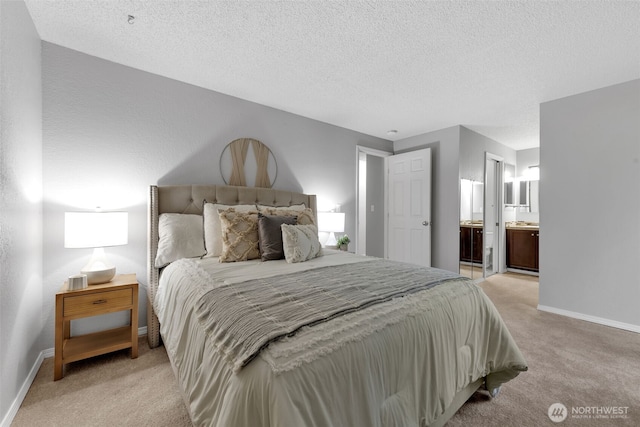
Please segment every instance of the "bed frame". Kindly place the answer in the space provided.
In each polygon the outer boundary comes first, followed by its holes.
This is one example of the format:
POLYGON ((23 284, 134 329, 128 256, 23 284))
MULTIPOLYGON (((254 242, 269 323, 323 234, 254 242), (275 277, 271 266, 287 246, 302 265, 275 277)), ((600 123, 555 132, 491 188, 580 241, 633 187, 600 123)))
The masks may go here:
MULTIPOLYGON (((312 209, 315 217, 317 210, 317 203, 316 196, 294 192, 261 188, 242 187, 221 185, 193 185, 159 186, 151 185, 149 195, 148 268, 147 307, 147 336, 150 349, 159 346, 161 342, 158 319, 154 311, 153 304, 158 285, 159 269, 155 268, 155 259, 158 247, 158 220, 161 213, 203 214, 204 202, 218 203, 227 205, 248 204, 256 204, 279 207, 288 206, 304 203, 308 207, 312 209)), ((458 392, 445 412, 428 427, 439 427, 444 425, 468 399, 476 391, 483 385, 485 379, 481 378, 458 392)))
POLYGON ((202 215, 205 202, 229 205, 248 204, 257 204, 269 206, 280 207, 302 204, 311 209, 316 217, 317 209, 316 196, 294 192, 270 189, 221 185, 190 185, 160 186, 152 185, 149 192, 148 215, 148 249, 147 268, 148 276, 147 299, 147 337, 150 348, 154 348, 160 345, 159 321, 154 311, 153 305, 158 285, 159 269, 155 268, 155 262, 158 246, 158 220, 161 213, 197 214, 202 215))

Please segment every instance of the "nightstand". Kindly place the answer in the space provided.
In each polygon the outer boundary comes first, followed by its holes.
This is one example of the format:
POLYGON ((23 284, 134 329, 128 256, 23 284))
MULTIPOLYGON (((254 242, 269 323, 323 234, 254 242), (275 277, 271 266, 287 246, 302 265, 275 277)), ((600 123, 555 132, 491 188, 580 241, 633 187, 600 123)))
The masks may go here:
POLYGON ((97 285, 91 285, 84 289, 76 290, 69 290, 67 281, 56 295, 55 342, 54 373, 54 381, 63 378, 63 368, 65 364, 122 349, 131 348, 131 358, 138 358, 138 283, 135 274, 115 275, 111 282, 97 285), (130 321, 128 326, 72 337, 70 333, 71 320, 105 314, 125 310, 130 310, 130 321))

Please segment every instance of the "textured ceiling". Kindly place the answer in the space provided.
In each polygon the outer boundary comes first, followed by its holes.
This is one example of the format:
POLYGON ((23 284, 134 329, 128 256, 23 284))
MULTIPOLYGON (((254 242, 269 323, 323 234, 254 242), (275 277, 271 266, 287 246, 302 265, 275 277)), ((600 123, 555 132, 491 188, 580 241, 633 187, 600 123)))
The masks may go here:
POLYGON ((25 0, 41 39, 115 62, 378 137, 395 140, 460 124, 516 149, 539 146, 539 103, 640 77, 640 1, 192 1, 158 1, 112 0, 105 1, 25 0), (127 22, 128 14, 136 17, 133 25, 127 22), (388 136, 389 129, 398 129, 397 135, 388 136))

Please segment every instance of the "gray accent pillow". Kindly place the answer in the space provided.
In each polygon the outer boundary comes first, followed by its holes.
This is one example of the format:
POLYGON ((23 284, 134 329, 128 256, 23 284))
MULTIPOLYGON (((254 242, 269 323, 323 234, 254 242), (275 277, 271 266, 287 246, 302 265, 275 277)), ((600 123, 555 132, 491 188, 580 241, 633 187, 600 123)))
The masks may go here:
POLYGON ((259 248, 262 261, 277 260, 284 258, 284 254, 281 224, 297 225, 297 216, 279 216, 265 215, 259 212, 258 217, 258 226, 259 248))

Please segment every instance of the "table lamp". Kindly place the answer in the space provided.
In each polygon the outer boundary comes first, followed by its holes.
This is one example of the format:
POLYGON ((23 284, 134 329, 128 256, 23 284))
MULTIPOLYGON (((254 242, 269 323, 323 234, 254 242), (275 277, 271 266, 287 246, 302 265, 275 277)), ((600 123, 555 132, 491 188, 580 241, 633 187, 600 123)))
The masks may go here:
POLYGON ((87 275, 87 284, 91 285, 109 282, 115 275, 116 267, 108 260, 103 247, 123 245, 128 244, 128 212, 65 212, 65 235, 64 248, 94 248, 93 254, 90 260, 81 270, 81 274, 87 275))
POLYGON ((337 242, 334 232, 344 232, 345 218, 345 213, 335 212, 320 212, 318 215, 318 230, 321 232, 326 232, 330 234, 325 244, 325 247, 337 247, 337 242))

